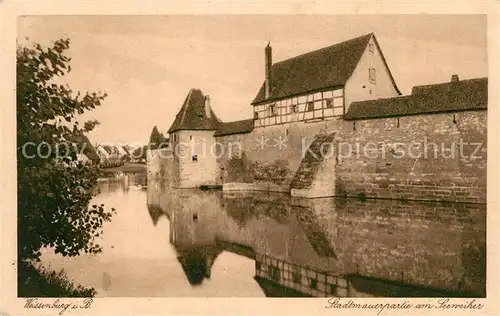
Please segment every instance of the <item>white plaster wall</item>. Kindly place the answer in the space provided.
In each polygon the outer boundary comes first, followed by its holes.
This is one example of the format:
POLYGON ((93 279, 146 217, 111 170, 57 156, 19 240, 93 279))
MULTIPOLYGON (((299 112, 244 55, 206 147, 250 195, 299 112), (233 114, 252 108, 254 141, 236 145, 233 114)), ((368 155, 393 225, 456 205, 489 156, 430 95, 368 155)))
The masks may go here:
POLYGON ((186 188, 196 187, 205 184, 214 184, 216 181, 216 177, 218 169, 216 158, 214 131, 177 131, 179 151, 179 187, 186 188), (198 161, 192 161, 192 155, 198 155, 198 161))
POLYGON ((394 87, 390 78, 389 71, 385 66, 382 57, 381 53, 378 49, 372 36, 368 44, 374 44, 374 51, 373 53, 369 51, 369 45, 365 49, 365 51, 362 56, 351 77, 347 82, 345 88, 345 98, 346 112, 350 104, 350 103, 354 101, 369 100, 373 99, 394 97, 399 95, 394 87), (376 68, 376 82, 374 83, 369 80, 369 68, 376 68))

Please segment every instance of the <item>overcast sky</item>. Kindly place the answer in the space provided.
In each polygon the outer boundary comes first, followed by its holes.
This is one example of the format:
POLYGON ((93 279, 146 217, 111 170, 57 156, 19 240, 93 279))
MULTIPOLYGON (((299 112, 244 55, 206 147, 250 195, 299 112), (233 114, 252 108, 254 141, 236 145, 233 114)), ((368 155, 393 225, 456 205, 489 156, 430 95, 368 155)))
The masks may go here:
POLYGON ((166 133, 190 88, 197 88, 210 95, 214 111, 224 121, 252 118, 252 102, 264 78, 264 46, 271 40, 274 62, 372 32, 376 35, 396 82, 403 94, 409 94, 413 86, 448 81, 454 73, 462 79, 487 76, 487 63, 486 16, 457 15, 441 16, 417 15, 365 16, 360 15, 328 16, 250 16, 234 15, 204 16, 52 16, 22 17, 19 21, 18 37, 45 44, 66 36, 71 40, 69 53, 73 70, 65 80, 73 90, 88 91, 106 91, 109 96, 100 108, 84 115, 82 119, 96 119, 102 123, 90 135, 91 141, 99 143, 146 143, 153 126, 166 133))

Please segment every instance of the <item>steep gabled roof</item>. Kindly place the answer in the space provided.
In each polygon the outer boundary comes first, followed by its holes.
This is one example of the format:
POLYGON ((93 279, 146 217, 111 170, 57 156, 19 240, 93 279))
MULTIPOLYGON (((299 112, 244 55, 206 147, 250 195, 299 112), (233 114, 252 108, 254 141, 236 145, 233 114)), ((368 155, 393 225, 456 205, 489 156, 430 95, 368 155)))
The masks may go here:
POLYGON ((126 155, 130 155, 130 152, 128 148, 126 147, 128 146, 121 146, 121 147, 126 154, 126 155))
POLYGON ((248 133, 252 131, 254 126, 254 120, 252 119, 247 119, 245 120, 236 121, 230 122, 224 122, 220 123, 216 132, 213 136, 221 136, 226 135, 239 134, 248 133))
POLYGON ((407 96, 383 99, 355 102, 351 104, 345 116, 345 119, 352 120, 414 115, 421 114, 459 111, 474 110, 483 110, 487 109, 488 95, 488 78, 473 79, 414 87, 411 95, 407 96))
POLYGON ((210 111, 210 117, 207 117, 205 110, 205 97, 200 89, 191 89, 186 98, 173 123, 167 133, 172 133, 179 130, 216 130, 220 121, 211 108, 210 111))
POLYGON ((78 151, 82 151, 83 148, 83 154, 85 154, 89 159, 93 161, 97 161, 100 159, 98 154, 96 150, 86 135, 82 134, 78 134, 80 135, 75 136, 73 140, 77 145, 78 151))
MULTIPOLYGON (((269 98, 265 99, 265 81, 262 85, 252 104, 257 104, 264 101, 278 99, 311 91, 319 90, 323 88, 337 86, 343 86, 351 76, 364 52, 371 37, 375 37, 373 33, 365 35, 330 46, 301 55, 273 64, 271 68, 271 81, 270 94, 269 98)), ((385 66, 389 69, 378 44, 375 38, 375 42, 380 52, 385 66)), ((391 74, 390 76, 395 88, 399 92, 391 74)))
POLYGON ((108 154, 112 154, 115 153, 114 147, 109 145, 102 145, 102 147, 108 154))

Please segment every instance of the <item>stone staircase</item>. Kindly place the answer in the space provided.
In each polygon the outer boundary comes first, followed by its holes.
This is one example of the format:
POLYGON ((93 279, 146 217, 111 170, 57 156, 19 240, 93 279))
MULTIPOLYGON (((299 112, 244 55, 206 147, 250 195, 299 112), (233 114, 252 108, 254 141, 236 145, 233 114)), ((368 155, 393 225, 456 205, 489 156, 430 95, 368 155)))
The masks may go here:
POLYGON ((334 139, 335 133, 329 134, 318 134, 310 145, 309 149, 306 154, 302 160, 300 165, 291 183, 291 188, 294 189, 302 189, 302 190, 310 188, 320 167, 324 160, 324 157, 322 153, 322 148, 323 144, 331 143, 334 139))

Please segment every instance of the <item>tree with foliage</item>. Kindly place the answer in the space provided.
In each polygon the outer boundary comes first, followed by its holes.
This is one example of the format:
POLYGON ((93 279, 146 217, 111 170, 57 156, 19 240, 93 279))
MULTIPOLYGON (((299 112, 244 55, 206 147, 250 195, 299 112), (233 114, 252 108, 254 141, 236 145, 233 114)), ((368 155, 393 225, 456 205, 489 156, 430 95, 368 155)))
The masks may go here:
POLYGON ((167 144, 168 146, 168 140, 163 134, 159 132, 156 126, 155 125, 151 133, 149 143, 150 149, 164 148, 167 144))
MULTIPOLYGON (((92 130, 99 122, 90 120, 81 127, 76 117, 101 105, 106 93, 75 93, 66 85, 56 83, 60 78, 71 71, 69 57, 65 54, 69 48, 69 39, 61 39, 46 48, 38 44, 17 47, 17 130, 18 188, 18 259, 20 264, 34 261, 39 261, 40 249, 45 246, 54 247, 56 253, 66 256, 75 256, 84 253, 97 253, 103 249, 94 241, 102 232, 102 223, 110 220, 114 210, 106 210, 103 205, 89 205, 92 198, 96 193, 96 185, 100 172, 96 166, 86 165, 77 161, 77 152, 80 146, 70 146, 82 135, 92 130)), ((20 280, 23 272, 20 265, 20 280)))

